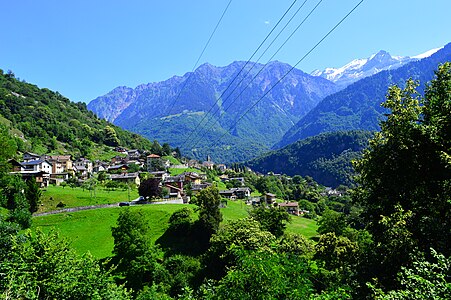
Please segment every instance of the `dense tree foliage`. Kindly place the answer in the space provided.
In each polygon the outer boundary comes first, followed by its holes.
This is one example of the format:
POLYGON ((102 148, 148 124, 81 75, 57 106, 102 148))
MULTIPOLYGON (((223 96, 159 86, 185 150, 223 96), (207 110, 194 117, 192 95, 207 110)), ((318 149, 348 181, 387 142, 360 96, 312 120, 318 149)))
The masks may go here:
POLYGON ((24 150, 30 150, 40 153, 57 152, 61 150, 58 146, 58 142, 63 143, 65 148, 73 154, 85 156, 89 154, 94 143, 101 145, 118 146, 141 149, 150 148, 150 142, 138 135, 128 132, 101 119, 88 110, 85 103, 75 103, 58 93, 45 88, 41 89, 34 85, 20 81, 12 75, 0 73, 0 116, 7 120, 10 127, 15 129, 18 135, 22 134, 31 141, 29 148, 24 150))
POLYGON ((38 231, 35 235, 28 232, 23 236, 13 236, 8 259, 0 260, 0 296, 5 299, 108 299, 130 299, 126 291, 111 280, 110 273, 88 253, 80 257, 70 248, 68 242, 58 237, 57 233, 44 234, 38 231))
POLYGON ((262 229, 270 232, 277 237, 282 236, 286 227, 286 224, 290 221, 290 217, 286 210, 283 208, 274 207, 268 208, 261 206, 250 211, 250 217, 258 221, 261 225, 262 229))
POLYGON ((359 158, 363 149, 367 147, 369 138, 373 135, 368 131, 337 131, 323 134, 298 141, 279 150, 269 152, 257 158, 247 162, 244 164, 256 171, 264 173, 270 172, 279 173, 283 173, 292 176, 297 175, 313 177, 317 182, 327 186, 337 187, 342 184, 350 186, 353 182, 354 170, 351 163, 352 160, 359 158))
POLYGON ((359 180, 360 184, 354 199, 363 209, 362 218, 374 241, 371 258, 366 269, 368 278, 377 278, 380 285, 385 289, 394 287, 396 275, 402 268, 412 266, 413 252, 429 253, 430 247, 447 257, 451 254, 449 246, 451 242, 451 179, 450 139, 451 125, 451 64, 447 63, 440 66, 436 74, 436 78, 427 86, 424 97, 420 96, 416 90, 417 83, 409 79, 403 89, 396 86, 390 87, 384 107, 391 111, 386 120, 381 123, 382 131, 376 134, 368 149, 356 166, 360 174, 359 180))

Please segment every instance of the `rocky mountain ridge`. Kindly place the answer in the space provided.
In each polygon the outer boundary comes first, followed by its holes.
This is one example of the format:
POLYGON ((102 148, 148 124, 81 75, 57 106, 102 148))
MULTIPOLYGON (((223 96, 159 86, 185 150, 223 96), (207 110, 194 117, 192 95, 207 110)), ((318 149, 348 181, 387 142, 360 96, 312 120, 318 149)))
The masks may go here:
POLYGON ((335 84, 323 78, 312 76, 296 69, 289 73, 282 82, 275 87, 263 98, 262 97, 291 69, 290 65, 275 61, 266 65, 236 61, 225 67, 217 67, 210 64, 203 64, 192 73, 187 73, 183 76, 175 76, 165 81, 140 85, 134 89, 126 87, 119 87, 106 94, 95 99, 88 104, 88 108, 100 117, 111 121, 117 125, 161 142, 168 142, 174 147, 178 146, 184 153, 197 157, 205 157, 209 155, 214 158, 229 161, 236 161, 250 157, 269 148, 282 137, 287 130, 312 109, 325 97, 337 91, 335 84), (253 145, 254 150, 243 150, 242 145, 247 144, 253 145), (245 111, 258 102, 255 106, 245 117, 241 118, 245 111), (238 154, 242 150, 248 154, 238 154), (203 123, 198 125, 203 118, 203 123))

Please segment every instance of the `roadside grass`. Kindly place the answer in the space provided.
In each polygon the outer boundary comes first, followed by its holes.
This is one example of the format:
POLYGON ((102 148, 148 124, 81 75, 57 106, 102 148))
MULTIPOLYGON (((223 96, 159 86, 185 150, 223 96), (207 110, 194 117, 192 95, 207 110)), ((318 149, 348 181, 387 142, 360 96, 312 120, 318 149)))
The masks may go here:
POLYGON ((219 181, 215 181, 216 185, 219 190, 227 190, 226 184, 223 182, 219 181))
POLYGON ((127 201, 135 199, 139 197, 137 189, 130 189, 130 195, 128 190, 119 190, 109 191, 100 186, 96 188, 95 192, 80 188, 81 187, 72 188, 68 186, 64 187, 51 185, 42 191, 41 205, 39 208, 38 212, 44 212, 59 209, 57 206, 60 202, 64 203, 66 208, 73 207, 106 204, 117 203, 123 201, 127 201))

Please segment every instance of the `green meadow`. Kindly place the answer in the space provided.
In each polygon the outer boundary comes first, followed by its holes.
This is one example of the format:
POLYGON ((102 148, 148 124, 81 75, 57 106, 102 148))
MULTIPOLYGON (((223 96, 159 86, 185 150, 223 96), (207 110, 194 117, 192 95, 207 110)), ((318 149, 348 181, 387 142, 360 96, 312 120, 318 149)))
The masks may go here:
MULTIPOLYGON (((168 226, 168 222, 170 217, 173 212, 185 206, 184 204, 152 204, 127 207, 117 207, 96 209, 34 217, 32 230, 39 228, 45 232, 55 230, 59 232, 60 236, 68 239, 77 253, 82 254, 89 251, 97 258, 104 258, 112 255, 113 245, 113 239, 111 233, 111 227, 116 225, 116 221, 120 211, 124 209, 143 210, 148 217, 151 234, 151 241, 154 242, 164 233, 168 226)), ((84 199, 89 192, 76 189, 51 187, 47 192, 55 197, 66 197, 64 202, 70 203, 70 206, 82 206, 95 204, 89 199, 84 199), (67 191, 73 191, 72 195, 66 194, 67 191)), ((299 233, 311 238, 317 235, 317 226, 315 221, 301 217, 292 216, 291 221, 287 227, 287 232, 299 233)), ((226 207, 221 209, 223 216, 223 223, 228 221, 246 217, 251 207, 246 205, 244 201, 239 200, 237 201, 228 201, 226 207)), ((127 193, 111 192, 101 199, 102 203, 114 203, 123 200, 127 200, 127 193)), ((189 205, 194 211, 195 205, 189 205)))
POLYGON ((59 232, 61 237, 64 237, 71 241, 73 248, 80 254, 90 251, 95 257, 102 258, 111 256, 113 248, 113 238, 111 234, 111 227, 116 225, 116 221, 120 211, 124 209, 141 210, 145 211, 149 221, 149 225, 151 232, 151 239, 154 243, 164 232, 168 226, 168 221, 171 214, 186 205, 180 204, 154 204, 150 205, 145 205, 126 207, 122 207, 104 208, 67 213, 63 213, 37 217, 33 217, 33 230, 40 227, 44 232, 48 232, 53 229, 59 232))
POLYGON ((85 206, 116 203, 124 201, 129 201, 139 197, 137 189, 123 190, 107 190, 102 187, 97 187, 94 192, 78 187, 72 188, 68 186, 64 187, 51 185, 42 191, 42 204, 38 212, 44 212, 59 209, 57 206, 61 201, 65 206, 66 208, 73 207, 85 206))

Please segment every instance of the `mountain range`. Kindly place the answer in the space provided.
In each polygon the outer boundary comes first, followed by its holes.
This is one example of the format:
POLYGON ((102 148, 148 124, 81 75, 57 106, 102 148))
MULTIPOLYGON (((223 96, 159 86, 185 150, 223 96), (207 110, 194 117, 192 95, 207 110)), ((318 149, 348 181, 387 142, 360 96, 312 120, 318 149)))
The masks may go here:
POLYGON ((214 161, 227 163, 252 159, 271 149, 278 149, 298 140, 324 132, 342 130, 379 130, 378 123, 385 112, 380 106, 390 85, 401 84, 410 77, 421 80, 422 85, 430 80, 438 64, 450 59, 450 45, 436 49, 414 57, 391 56, 387 51, 381 51, 365 59, 355 60, 339 69, 329 68, 309 74, 294 68, 282 81, 278 82, 292 67, 277 60, 266 65, 238 61, 224 67, 218 67, 208 64, 201 65, 195 71, 160 82, 144 84, 135 88, 119 87, 89 103, 87 107, 100 117, 108 120, 121 127, 181 149, 183 154, 197 158, 205 158, 208 154, 214 161))
POLYGON ((338 90, 334 83, 324 78, 312 76, 294 68, 279 84, 272 88, 292 67, 287 64, 275 61, 266 65, 253 63, 235 62, 225 67, 218 67, 208 64, 203 64, 192 73, 188 73, 181 77, 175 76, 165 81, 141 85, 135 88, 119 87, 104 96, 99 97, 88 103, 88 108, 100 117, 108 120, 121 127, 141 134, 151 139, 169 143, 174 147, 179 146, 182 153, 204 159, 208 154, 216 161, 230 162, 247 160, 261 154, 281 139, 284 133, 319 103, 322 99, 338 90), (256 106, 244 115, 252 105, 256 106))
POLYGON ((406 56, 392 56, 386 51, 382 50, 375 54, 374 54, 367 58, 361 59, 355 59, 342 67, 338 68, 327 68, 324 70, 313 70, 310 74, 314 76, 319 76, 327 79, 337 84, 340 88, 344 88, 357 81, 364 78, 378 73, 384 70, 392 70, 400 67, 412 61, 416 61, 428 57, 442 48, 436 48, 412 57, 406 56))
POLYGON ((395 84, 402 87, 407 79, 411 78, 419 81, 420 85, 418 89, 421 94, 426 85, 433 77, 438 65, 447 61, 451 61, 451 44, 448 44, 430 56, 419 60, 412 61, 399 68, 382 71, 374 75, 362 79, 342 90, 325 98, 313 109, 296 124, 288 130, 280 142, 274 145, 274 149, 281 148, 298 140, 317 135, 324 132, 330 132, 342 130, 354 130, 358 129, 374 131, 379 129, 379 122, 387 111, 379 105, 384 101, 389 87, 395 84))

